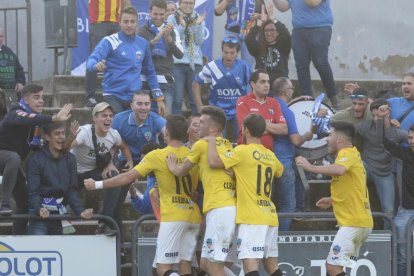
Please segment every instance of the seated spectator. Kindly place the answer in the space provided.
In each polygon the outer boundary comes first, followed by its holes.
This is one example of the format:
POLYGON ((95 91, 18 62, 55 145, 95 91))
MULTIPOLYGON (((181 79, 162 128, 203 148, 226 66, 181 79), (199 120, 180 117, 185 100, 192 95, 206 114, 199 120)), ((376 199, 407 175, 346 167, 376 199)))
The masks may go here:
MULTIPOLYGON (((76 158, 70 153, 66 152, 64 147, 65 141, 65 127, 63 123, 52 123, 43 127, 44 137, 46 141, 42 148, 29 157, 27 165, 27 185, 29 201, 29 213, 38 215, 42 218, 47 218, 51 214, 65 214, 66 212, 63 202, 67 202, 73 211, 85 219, 91 218, 93 213, 93 209, 85 209, 81 204, 77 190, 76 158)), ((33 235, 61 235, 65 233, 62 227, 64 221, 58 220, 32 220, 29 224, 28 234, 33 235)))
POLYGON ((0 86, 0 90, 4 89, 16 91, 18 100, 20 100, 21 96, 21 92, 25 84, 25 74, 23 69, 16 54, 8 47, 4 43, 4 32, 2 28, 0 28, 0 86))
MULTIPOLYGON (((1 202, 0 215, 11 215, 13 212, 10 203, 12 195, 16 203, 16 213, 21 214, 27 214, 28 210, 27 199, 26 180, 20 168, 22 160, 26 158, 31 150, 37 148, 41 145, 41 125, 56 121, 66 121, 70 116, 70 112, 72 108, 71 104, 65 105, 56 115, 44 115, 40 114, 43 109, 43 87, 35 84, 29 84, 24 87, 22 91, 22 99, 17 103, 12 105, 10 110, 5 117, 0 123, 0 172, 3 177, 1 188, 1 202)), ((13 229, 13 234, 26 234, 27 221, 22 220, 14 222, 13 229)))
POLYGON ((209 105, 219 107, 225 111, 227 122, 226 127, 223 132, 224 136, 234 143, 238 136, 238 126, 236 116, 236 103, 239 98, 247 94, 251 71, 250 66, 244 61, 237 58, 240 48, 240 43, 238 39, 234 37, 226 37, 222 42, 222 57, 212 61, 205 65, 200 73, 196 75, 192 85, 193 89, 194 97, 199 112, 202 106, 201 91, 201 85, 210 85, 209 101, 209 105))
POLYGON ((288 62, 291 49, 291 38, 288 30, 284 24, 279 21, 275 22, 269 19, 268 15, 266 13, 262 12, 260 16, 256 21, 257 23, 249 32, 246 37, 246 45, 251 55, 255 58, 256 64, 255 69, 264 69, 269 75, 271 84, 279 77, 288 77, 289 72, 288 67, 288 62))
MULTIPOLYGON (((92 112, 93 124, 87 124, 80 127, 76 137, 71 144, 71 152, 75 155, 77 162, 78 184, 78 189, 83 188, 83 180, 91 177, 102 180, 117 175, 119 171, 112 162, 115 148, 119 147, 126 159, 125 169, 132 169, 132 160, 131 153, 128 147, 123 141, 118 131, 112 128, 113 112, 113 107, 104 101, 95 106, 92 112)), ((113 210, 113 205, 110 193, 106 192, 104 198, 102 214, 114 218, 117 222, 121 223, 121 218, 114 215, 113 210)), ((110 229, 103 223, 99 223, 97 230, 98 234, 108 233, 110 229)), ((92 205, 95 209, 99 208, 98 205, 99 196, 96 194, 91 196, 92 205)), ((89 201, 85 199, 85 203, 89 201)))

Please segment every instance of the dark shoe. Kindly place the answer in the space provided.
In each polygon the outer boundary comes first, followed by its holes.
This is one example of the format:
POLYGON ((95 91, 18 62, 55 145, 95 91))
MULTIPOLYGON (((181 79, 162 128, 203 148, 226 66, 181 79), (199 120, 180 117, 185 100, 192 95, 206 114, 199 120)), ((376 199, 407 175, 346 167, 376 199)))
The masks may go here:
POLYGON ((117 231, 110 228, 104 223, 99 223, 96 229, 95 234, 99 235, 114 236, 117 234, 117 231))
POLYGON ((9 216, 13 214, 15 212, 10 208, 11 207, 7 205, 3 205, 0 210, 0 215, 7 216, 9 216))
POLYGON ((333 109, 334 107, 335 109, 338 108, 338 104, 337 97, 335 96, 333 96, 328 98, 330 99, 333 109))
POLYGON ((94 106, 98 103, 97 102, 95 98, 89 98, 86 103, 86 107, 91 108, 96 107, 94 106))

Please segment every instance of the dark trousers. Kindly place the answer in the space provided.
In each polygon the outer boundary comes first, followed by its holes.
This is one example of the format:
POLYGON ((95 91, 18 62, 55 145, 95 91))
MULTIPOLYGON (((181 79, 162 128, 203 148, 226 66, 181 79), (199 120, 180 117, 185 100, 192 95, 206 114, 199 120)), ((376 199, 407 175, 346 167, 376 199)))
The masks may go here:
POLYGON ((292 48, 295 60, 295 64, 302 95, 308 95, 312 96, 312 87, 310 71, 310 61, 313 63, 320 76, 323 85, 329 97, 336 96, 336 90, 332 70, 328 58, 328 54, 332 31, 332 27, 319 27, 317 28, 297 28, 292 30, 292 48))

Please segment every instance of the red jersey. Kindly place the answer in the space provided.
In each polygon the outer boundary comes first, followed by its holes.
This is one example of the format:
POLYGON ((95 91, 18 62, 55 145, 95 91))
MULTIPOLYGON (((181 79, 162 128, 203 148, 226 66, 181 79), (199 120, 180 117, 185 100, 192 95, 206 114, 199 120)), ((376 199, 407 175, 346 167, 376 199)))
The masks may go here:
POLYGON ((88 8, 89 18, 89 24, 104 22, 112 22, 119 23, 120 7, 120 0, 89 0, 88 8))
MULTIPOLYGON (((236 116, 239 128, 238 144, 242 144, 242 131, 243 121, 248 114, 253 113, 260 114, 267 122, 272 123, 286 123, 286 121, 281 110, 279 103, 274 99, 270 97, 266 97, 265 101, 261 103, 257 101, 255 95, 251 92, 249 95, 243 96, 238 99, 236 107, 236 116)), ((270 133, 266 133, 261 137, 261 141, 262 145, 271 150, 273 150, 273 135, 270 133)))

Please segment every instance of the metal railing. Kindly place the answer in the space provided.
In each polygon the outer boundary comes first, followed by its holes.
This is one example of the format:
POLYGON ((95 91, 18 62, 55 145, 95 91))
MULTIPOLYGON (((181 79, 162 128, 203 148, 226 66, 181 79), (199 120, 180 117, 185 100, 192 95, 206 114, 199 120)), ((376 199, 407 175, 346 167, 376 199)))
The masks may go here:
MULTIPOLYGON (((132 246, 131 256, 132 262, 131 275, 134 276, 138 275, 139 261, 137 257, 138 237, 138 228, 144 221, 149 220, 156 220, 155 215, 144 215, 137 220, 134 224, 132 228, 131 242, 132 246)), ((378 212, 372 212, 372 217, 379 217, 389 222, 391 229, 391 272, 393 276, 397 276, 397 249, 396 228, 395 224, 392 218, 391 218, 384 213, 378 212)), ((279 218, 292 218, 296 217, 309 218, 325 218, 329 220, 334 219, 334 214, 331 212, 296 212, 294 213, 278 213, 279 218)), ((410 221, 411 223, 414 222, 414 216, 410 221)), ((409 256, 411 257, 411 251, 409 256)))
MULTIPOLYGON (((47 218, 42 218, 36 215, 22 214, 17 214, 9 216, 0 216, 0 221, 21 220, 47 220, 45 221, 52 220, 85 220, 79 216, 69 215, 51 215, 47 218)), ((121 264, 120 235, 120 230, 117 224, 113 218, 106 216, 97 214, 92 216, 91 220, 101 220, 107 222, 116 232, 116 252, 117 274, 119 276, 121 276, 121 269, 120 262, 121 264)))
POLYGON ((406 231, 405 240, 398 240, 397 243, 406 246, 406 267, 407 271, 406 276, 411 276, 411 268, 412 270, 411 261, 412 257, 413 239, 413 234, 412 229, 414 226, 414 214, 413 217, 412 215, 408 221, 407 220, 406 231))
POLYGON ((15 47, 11 47, 15 52, 16 55, 19 56, 20 43, 19 36, 19 22, 21 22, 20 17, 21 11, 25 11, 26 25, 26 39, 22 38, 24 45, 21 47, 25 47, 27 51, 27 67, 23 66, 26 70, 28 82, 32 82, 32 37, 31 26, 32 28, 31 19, 31 0, 26 0, 26 6, 20 7, 0 8, 0 15, 3 19, 3 23, 2 25, 5 37, 5 41, 9 40, 8 39, 8 31, 9 29, 8 24, 10 24, 14 30, 15 40, 15 47), (14 20, 9 20, 14 14, 14 20))

